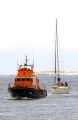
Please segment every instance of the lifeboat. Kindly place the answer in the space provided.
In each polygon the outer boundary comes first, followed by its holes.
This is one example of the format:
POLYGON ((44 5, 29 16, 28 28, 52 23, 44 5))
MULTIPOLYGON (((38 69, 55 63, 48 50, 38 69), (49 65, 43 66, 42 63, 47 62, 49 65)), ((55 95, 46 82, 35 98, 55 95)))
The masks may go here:
POLYGON ((44 85, 42 83, 41 85, 38 78, 35 74, 33 68, 34 68, 34 64, 30 65, 32 64, 28 64, 28 60, 26 55, 25 64, 19 66, 18 72, 16 76, 15 77, 14 83, 12 86, 9 82, 8 89, 8 90, 10 94, 13 98, 25 98, 23 97, 32 98, 45 98, 47 96, 47 92, 44 85))

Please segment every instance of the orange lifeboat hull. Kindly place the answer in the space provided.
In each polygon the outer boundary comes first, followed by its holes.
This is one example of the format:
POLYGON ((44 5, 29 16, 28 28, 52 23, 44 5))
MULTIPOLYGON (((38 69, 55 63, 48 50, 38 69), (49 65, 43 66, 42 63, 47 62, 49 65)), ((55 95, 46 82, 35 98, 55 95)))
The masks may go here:
POLYGON ((15 77, 15 81, 13 85, 12 86, 9 84, 8 90, 11 96, 17 98, 27 97, 28 98, 43 98, 47 96, 47 92, 44 87, 41 87, 39 81, 39 80, 35 74, 34 74, 33 70, 33 66, 32 65, 28 65, 27 62, 27 57, 26 59, 26 63, 24 65, 20 65, 20 67, 19 67, 17 75, 15 77))

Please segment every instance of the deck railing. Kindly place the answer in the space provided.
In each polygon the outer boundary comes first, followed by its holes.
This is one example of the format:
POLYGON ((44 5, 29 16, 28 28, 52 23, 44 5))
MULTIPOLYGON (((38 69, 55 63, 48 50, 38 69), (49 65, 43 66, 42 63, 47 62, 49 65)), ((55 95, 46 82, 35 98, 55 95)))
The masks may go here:
MULTIPOLYGON (((15 86, 14 85, 13 83, 9 83, 8 86, 8 88, 15 87, 22 87, 34 88, 35 85, 30 86, 30 85, 25 86, 24 84, 22 85, 18 84, 15 86)), ((40 83, 38 86, 41 88, 39 89, 46 89, 46 85, 45 87, 44 83, 40 83)))

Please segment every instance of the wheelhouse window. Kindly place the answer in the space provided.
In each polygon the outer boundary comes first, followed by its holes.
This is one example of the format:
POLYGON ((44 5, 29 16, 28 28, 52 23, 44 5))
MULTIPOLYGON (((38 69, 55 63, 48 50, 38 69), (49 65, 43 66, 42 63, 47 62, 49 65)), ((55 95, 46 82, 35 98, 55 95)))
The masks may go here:
POLYGON ((16 81, 20 81, 20 78, 17 78, 16 81))
POLYGON ((33 81, 33 79, 31 78, 26 78, 26 81, 33 81))
POLYGON ((21 81, 25 81, 25 78, 21 78, 21 81))

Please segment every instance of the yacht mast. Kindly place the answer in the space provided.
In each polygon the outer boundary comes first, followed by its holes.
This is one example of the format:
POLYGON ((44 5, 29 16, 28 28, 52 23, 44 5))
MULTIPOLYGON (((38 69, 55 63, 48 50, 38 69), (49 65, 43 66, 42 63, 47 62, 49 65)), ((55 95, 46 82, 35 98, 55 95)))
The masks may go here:
MULTIPOLYGON (((57 80, 56 79, 56 54, 57 56, 56 51, 56 45, 57 41, 56 40, 57 40, 57 36, 56 36, 55 41, 55 85, 57 80)), ((57 30, 57 25, 56 24, 56 28, 57 30)), ((56 34, 57 34, 57 32, 56 30, 56 34)))
POLYGON ((58 48, 58 39, 57 26, 57 18, 56 20, 56 46, 57 58, 57 72, 58 78, 57 76, 58 81, 60 81, 59 74, 59 61, 58 48))

